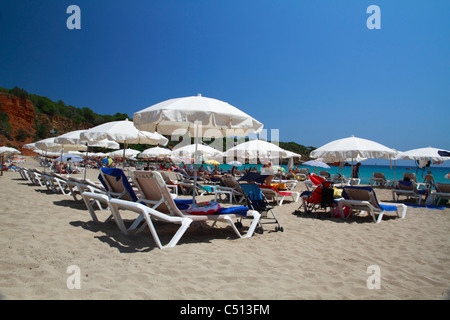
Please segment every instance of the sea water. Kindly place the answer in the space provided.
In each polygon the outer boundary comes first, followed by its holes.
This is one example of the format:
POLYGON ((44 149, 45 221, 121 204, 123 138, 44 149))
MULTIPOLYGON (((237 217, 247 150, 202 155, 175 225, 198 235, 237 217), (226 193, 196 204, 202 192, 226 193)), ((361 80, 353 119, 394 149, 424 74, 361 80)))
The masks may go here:
MULTIPOLYGON (((387 180, 399 180, 403 179, 403 174, 407 172, 410 173, 415 173, 418 182, 423 182, 424 178, 427 173, 428 168, 423 169, 415 167, 411 167, 394 165, 370 165, 361 163, 359 173, 359 177, 361 180, 360 184, 369 184, 374 172, 384 173, 387 180)), ((352 166, 345 166, 341 169, 337 166, 333 166, 328 169, 318 167, 316 168, 308 166, 299 166, 299 168, 308 168, 310 173, 314 171, 318 174, 321 171, 326 171, 333 175, 338 173, 348 178, 351 176, 352 166)), ((450 167, 436 166, 432 165, 430 169, 435 181, 439 183, 450 183, 450 180, 444 177, 446 175, 450 172, 450 167)), ((239 170, 256 167, 259 172, 262 166, 259 164, 245 164, 237 168, 239 170)), ((218 167, 225 172, 230 170, 233 166, 226 164, 222 164, 218 167)), ((287 165, 279 165, 282 167, 287 171, 287 165)))

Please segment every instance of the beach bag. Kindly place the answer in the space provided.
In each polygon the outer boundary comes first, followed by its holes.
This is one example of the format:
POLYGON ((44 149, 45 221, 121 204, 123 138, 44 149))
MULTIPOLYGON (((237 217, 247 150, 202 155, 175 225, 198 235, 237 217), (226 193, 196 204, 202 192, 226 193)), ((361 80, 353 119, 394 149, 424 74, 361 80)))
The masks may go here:
MULTIPOLYGON (((347 218, 352 216, 352 215, 351 211, 349 207, 344 205, 343 208, 344 217, 347 218)), ((341 218, 341 216, 340 211, 338 206, 336 206, 333 213, 334 218, 341 218)))
POLYGON ((426 198, 425 205, 429 206, 427 205, 434 205, 436 204, 436 200, 434 195, 430 195, 426 198))
POLYGON ((191 204, 187 210, 187 213, 194 215, 208 215, 216 213, 220 209, 220 205, 217 202, 213 201, 207 201, 205 202, 200 202, 195 204, 191 204))

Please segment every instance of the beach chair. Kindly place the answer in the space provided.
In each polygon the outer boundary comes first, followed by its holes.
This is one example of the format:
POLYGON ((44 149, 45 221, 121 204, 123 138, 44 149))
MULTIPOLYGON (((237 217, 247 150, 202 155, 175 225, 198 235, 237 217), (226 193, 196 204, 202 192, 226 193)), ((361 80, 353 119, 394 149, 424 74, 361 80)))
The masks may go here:
POLYGON ((71 187, 67 184, 68 179, 69 178, 55 172, 52 172, 45 176, 47 180, 47 186, 56 193, 60 192, 65 195, 72 195, 72 191, 71 187))
POLYGON ((383 172, 375 172, 374 171, 373 176, 370 180, 370 185, 373 186, 374 184, 380 186, 388 187, 389 186, 393 186, 394 181, 390 180, 387 180, 383 172))
POLYGON ((311 190, 304 191, 301 195, 302 201, 302 205, 295 211, 297 215, 301 212, 301 208, 303 207, 305 213, 313 213, 317 216, 317 210, 321 208, 326 210, 328 208, 334 206, 334 194, 333 183, 320 176, 314 175, 309 175, 309 180, 315 187, 311 190))
POLYGON ((308 179, 308 174, 309 174, 307 169, 302 169, 304 168, 300 169, 299 169, 297 173, 294 174, 295 179, 299 180, 300 181, 304 181, 308 179))
POLYGON ((273 206, 270 206, 266 198, 257 184, 253 183, 243 183, 245 184, 240 184, 245 196, 247 201, 247 205, 250 209, 258 211, 261 215, 260 222, 259 224, 260 228, 255 232, 262 233, 264 232, 263 224, 276 224, 275 232, 282 231, 283 233, 284 229, 280 224, 273 210, 273 206))
POLYGON ((153 203, 159 205, 154 209, 166 214, 176 217, 188 218, 205 226, 207 221, 213 221, 211 228, 215 226, 217 222, 224 222, 228 224, 239 238, 248 238, 252 236, 260 220, 260 214, 256 211, 244 206, 221 208, 213 214, 190 214, 186 212, 188 205, 181 203, 181 209, 177 206, 176 202, 171 196, 161 176, 158 172, 140 171, 134 171, 132 178, 135 184, 141 192, 141 196, 140 200, 144 200, 149 203, 153 203), (242 219, 243 217, 253 219, 246 233, 242 235, 235 224, 233 219, 242 219))
MULTIPOLYGON (((71 189, 71 193, 75 201, 78 201, 76 190, 81 196, 83 192, 88 192, 102 194, 104 195, 107 194, 107 190, 100 184, 97 184, 92 181, 88 179, 84 179, 73 177, 69 177, 67 181, 67 186, 71 189)), ((96 203, 99 210, 103 210, 101 203, 95 199, 91 199, 96 203)), ((89 210, 89 207, 86 208, 89 210)))
POLYGON ((170 178, 168 174, 166 174, 166 171, 157 171, 160 173, 164 180, 167 186, 171 191, 173 193, 177 195, 178 195, 178 193, 179 183, 174 183, 170 178))
POLYGON ((275 187, 271 185, 260 185, 260 187, 262 191, 266 198, 270 201, 270 200, 274 201, 280 206, 282 205, 285 198, 287 197, 291 197, 293 202, 298 202, 300 195, 300 193, 295 191, 281 191, 279 190, 275 187))
POLYGON ((292 190, 296 187, 297 181, 298 180, 286 179, 274 179, 273 178, 272 183, 277 184, 284 185, 286 190, 292 190))
POLYGON ((413 181, 406 181, 399 180, 397 183, 396 189, 392 190, 393 200, 397 203, 400 196, 406 196, 408 200, 410 198, 414 198, 417 204, 421 204, 422 200, 422 197, 427 195, 427 190, 419 189, 417 183, 413 181))
POLYGON ((326 180, 330 180, 331 178, 331 174, 327 171, 319 171, 319 176, 323 177, 326 180))
POLYGON ((407 206, 403 204, 391 204, 378 202, 376 195, 372 187, 354 186, 345 186, 342 194, 342 198, 337 200, 340 213, 342 218, 345 219, 344 210, 344 205, 354 211, 364 211, 369 213, 373 219, 374 222, 379 223, 382 219, 385 212, 396 212, 397 216, 402 219, 406 216, 407 206), (403 209, 401 215, 399 213, 399 209, 403 209))
POLYGON ((414 181, 417 185, 418 188, 423 187, 427 186, 426 185, 425 183, 418 182, 417 179, 416 173, 412 172, 404 172, 403 175, 403 179, 404 181, 408 179, 410 180, 408 181, 414 181))
MULTIPOLYGON (((135 193, 122 169, 118 168, 102 168, 98 177, 106 192, 102 193, 98 192, 84 191, 81 195, 94 222, 99 222, 99 220, 92 205, 91 200, 97 201, 97 203, 103 203, 109 206, 109 199, 115 198, 125 200, 132 202, 136 202, 138 199, 135 193)), ((111 209, 111 215, 103 222, 111 221, 112 217, 123 234, 128 234, 128 231, 124 224, 123 220, 121 219, 120 215, 116 215, 115 211, 111 209)))
POLYGON ((223 186, 219 185, 216 186, 214 194, 215 194, 215 202, 219 198, 220 200, 222 195, 225 195, 229 197, 230 205, 234 201, 241 204, 245 199, 245 194, 240 185, 234 176, 226 176, 221 178, 223 186))
POLYGON ((430 194, 436 198, 439 198, 438 203, 437 201, 436 205, 440 205, 439 204, 442 199, 446 199, 449 200, 450 198, 450 183, 436 183, 435 185, 436 191, 434 191, 430 194))

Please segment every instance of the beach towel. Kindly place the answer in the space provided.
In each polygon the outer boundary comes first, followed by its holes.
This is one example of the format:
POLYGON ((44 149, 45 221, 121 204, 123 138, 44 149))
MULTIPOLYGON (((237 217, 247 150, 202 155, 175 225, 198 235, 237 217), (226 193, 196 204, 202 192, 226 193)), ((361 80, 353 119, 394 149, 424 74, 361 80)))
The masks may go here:
MULTIPOLYGON (((125 188, 131 196, 133 201, 137 201, 138 200, 127 178, 122 169, 118 168, 101 168, 102 172, 106 175, 108 175, 112 176, 116 178, 116 181, 122 180, 125 188)), ((99 181, 101 182, 105 189, 109 191, 107 185, 100 174, 98 177, 99 181)))

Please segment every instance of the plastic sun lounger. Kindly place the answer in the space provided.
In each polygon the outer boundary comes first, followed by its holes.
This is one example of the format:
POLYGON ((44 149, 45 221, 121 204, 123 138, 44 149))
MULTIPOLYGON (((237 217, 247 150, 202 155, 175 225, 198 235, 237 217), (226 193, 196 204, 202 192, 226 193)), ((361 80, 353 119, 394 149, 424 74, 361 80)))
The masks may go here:
POLYGON ((221 178, 222 181, 225 186, 215 186, 215 201, 217 201, 217 198, 221 198, 221 195, 227 195, 229 198, 230 204, 234 201, 238 203, 242 203, 245 199, 245 197, 244 192, 234 176, 227 176, 221 178))
POLYGON ((272 199, 277 202, 277 205, 282 205, 284 200, 286 196, 290 196, 294 202, 298 202, 300 196, 299 192, 293 191, 281 191, 274 187, 275 186, 265 185, 260 185, 261 190, 268 200, 272 199))
MULTIPOLYGON (((99 179, 103 186, 104 186, 105 192, 101 193, 101 192, 84 191, 81 195, 87 207, 92 218, 96 222, 100 222, 91 203, 91 200, 96 201, 101 208, 100 202, 108 205, 108 201, 113 198, 117 198, 136 202, 138 199, 128 180, 128 179, 122 169, 118 168, 102 168, 100 172, 99 179)), ((128 232, 123 222, 120 217, 115 217, 113 211, 112 214, 107 218, 105 222, 109 221, 113 217, 122 233, 127 234, 128 232)))
POLYGON ((213 222, 212 228, 216 225, 217 222, 224 222, 231 226, 232 229, 239 238, 248 238, 252 236, 258 223, 259 223, 260 215, 257 211, 250 210, 246 207, 239 206, 241 207, 222 208, 216 213, 207 215, 199 214, 189 214, 183 210, 179 209, 170 194, 161 175, 157 172, 141 171, 133 171, 132 178, 141 193, 141 197, 140 200, 144 200, 150 203, 158 204, 157 210, 163 213, 183 218, 188 218, 195 222, 200 222, 203 226, 208 220, 213 222), (245 235, 242 235, 234 223, 233 219, 244 218, 252 218, 252 221, 245 235))
POLYGON ((450 184, 448 183, 436 183, 435 185, 436 191, 435 191, 430 194, 436 197, 440 199, 436 205, 440 205, 439 204, 442 199, 450 199, 450 184))
POLYGON ((416 203, 420 205, 422 201, 422 197, 426 195, 427 191, 422 189, 418 189, 418 185, 413 181, 403 181, 401 180, 397 182, 397 188, 393 190, 392 189, 393 200, 397 202, 400 196, 405 196, 409 199, 410 198, 414 198, 416 202, 416 203))
POLYGON ((390 180, 387 180, 384 174, 384 173, 379 172, 375 172, 374 171, 373 176, 370 180, 370 185, 372 186, 375 184, 386 187, 391 186, 393 185, 394 181, 390 180))
POLYGON ((399 218, 404 219, 406 215, 407 207, 405 204, 398 204, 382 203, 378 202, 374 190, 370 187, 348 186, 344 187, 343 198, 337 200, 340 213, 342 218, 345 219, 343 206, 347 206, 352 210, 368 212, 372 217, 374 222, 378 223, 381 222, 385 212, 395 212, 399 218), (401 215, 399 213, 399 209, 403 209, 401 215), (378 218, 375 217, 378 213, 378 218))

